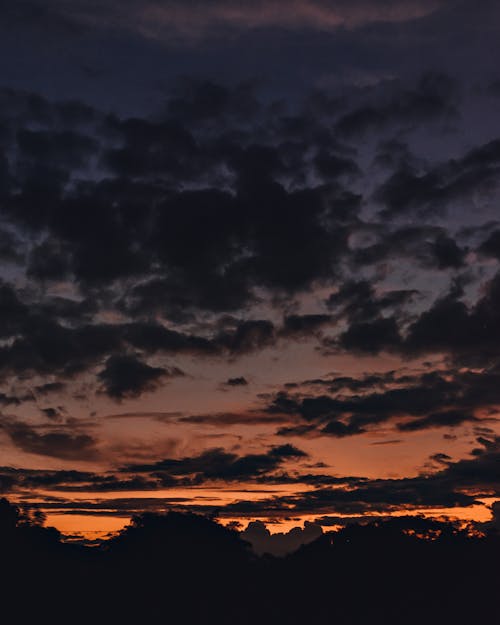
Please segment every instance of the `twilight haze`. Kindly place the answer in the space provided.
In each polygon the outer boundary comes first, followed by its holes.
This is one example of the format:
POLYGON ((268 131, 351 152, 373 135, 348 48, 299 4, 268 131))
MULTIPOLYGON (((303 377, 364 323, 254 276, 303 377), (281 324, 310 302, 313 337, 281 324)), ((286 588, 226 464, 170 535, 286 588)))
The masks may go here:
POLYGON ((143 512, 190 511, 216 516, 223 524, 285 533, 296 526, 319 530, 354 520, 419 515, 491 524, 500 494, 500 4, 494 0, 239 0, 19 0, 2 4, 0 118, 0 372, 0 490, 12 503, 38 505, 48 522, 71 537, 99 538, 124 526, 132 515, 143 512))

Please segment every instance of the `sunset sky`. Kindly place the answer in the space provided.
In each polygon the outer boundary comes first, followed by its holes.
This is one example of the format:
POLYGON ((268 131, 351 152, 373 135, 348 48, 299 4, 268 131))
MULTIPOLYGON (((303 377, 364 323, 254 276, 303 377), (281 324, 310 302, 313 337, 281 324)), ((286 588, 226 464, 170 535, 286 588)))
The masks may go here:
POLYGON ((98 0, 20 0, 3 4, 0 31, 0 493, 15 502, 40 505, 49 523, 72 536, 100 537, 123 526, 134 513, 174 509, 213 514, 242 528, 257 518, 279 533, 312 520, 326 529, 358 517, 419 514, 488 522, 500 487, 500 4, 494 0, 98 0))

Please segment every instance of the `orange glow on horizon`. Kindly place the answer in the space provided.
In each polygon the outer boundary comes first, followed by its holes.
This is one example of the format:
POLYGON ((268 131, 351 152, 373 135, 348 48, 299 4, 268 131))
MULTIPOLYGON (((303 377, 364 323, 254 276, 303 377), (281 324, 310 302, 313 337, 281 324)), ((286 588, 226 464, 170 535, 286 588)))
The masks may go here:
MULTIPOLYGON (((129 522, 132 515, 125 513, 101 514, 70 514, 59 511, 47 512, 45 525, 54 527, 67 537, 76 537, 88 540, 100 540, 105 539, 124 528, 129 522)), ((344 518, 353 523, 358 517, 361 522, 367 517, 371 519, 378 517, 382 519, 388 517, 420 516, 445 520, 470 521, 481 523, 487 522, 492 518, 490 506, 497 498, 481 499, 482 503, 471 507, 462 507, 441 509, 431 508, 419 510, 402 510, 389 513, 372 513, 365 515, 331 514, 340 521, 333 525, 322 524, 324 531, 330 531, 343 524, 340 519, 344 518)), ((240 529, 244 529, 252 521, 261 521, 265 523, 267 528, 271 534, 288 532, 295 527, 303 527, 305 522, 315 522, 320 515, 316 514, 297 515, 292 518, 274 518, 267 516, 223 517, 218 520, 225 526, 233 522, 240 523, 240 529)))

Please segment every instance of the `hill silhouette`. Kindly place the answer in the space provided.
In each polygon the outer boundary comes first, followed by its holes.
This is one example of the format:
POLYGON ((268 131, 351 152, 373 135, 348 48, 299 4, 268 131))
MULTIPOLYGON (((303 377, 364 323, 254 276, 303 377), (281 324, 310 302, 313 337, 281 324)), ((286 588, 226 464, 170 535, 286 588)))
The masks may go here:
POLYGON ((250 625, 258 623, 269 624, 395 625, 497 623, 499 612, 497 591, 500 586, 500 538, 494 529, 479 537, 451 524, 412 516, 363 525, 351 525, 339 531, 326 533, 286 557, 257 556, 237 532, 200 515, 171 512, 163 515, 147 514, 134 517, 128 527, 98 548, 65 543, 57 529, 42 527, 43 518, 24 512, 3 498, 0 502, 0 528, 2 608, 5 615, 14 614, 20 623, 115 623, 152 625, 157 623, 250 625))

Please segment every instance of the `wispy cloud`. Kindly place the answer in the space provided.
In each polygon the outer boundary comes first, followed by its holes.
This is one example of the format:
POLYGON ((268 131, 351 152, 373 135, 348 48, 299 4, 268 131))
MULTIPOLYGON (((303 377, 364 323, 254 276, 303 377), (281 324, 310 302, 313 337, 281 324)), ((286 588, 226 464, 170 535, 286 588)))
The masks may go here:
POLYGON ((269 28, 333 30, 340 27, 353 28, 374 22, 402 22, 425 16, 437 9, 443 2, 439 0, 379 0, 375 3, 367 0, 279 0, 244 2, 237 0, 184 1, 178 0, 127 0, 119 2, 115 0, 106 0, 97 4, 74 0, 70 3, 59 0, 50 8, 53 13, 67 21, 89 26, 133 30, 145 37, 161 38, 175 36, 195 38, 216 33, 223 29, 252 29, 269 28))

